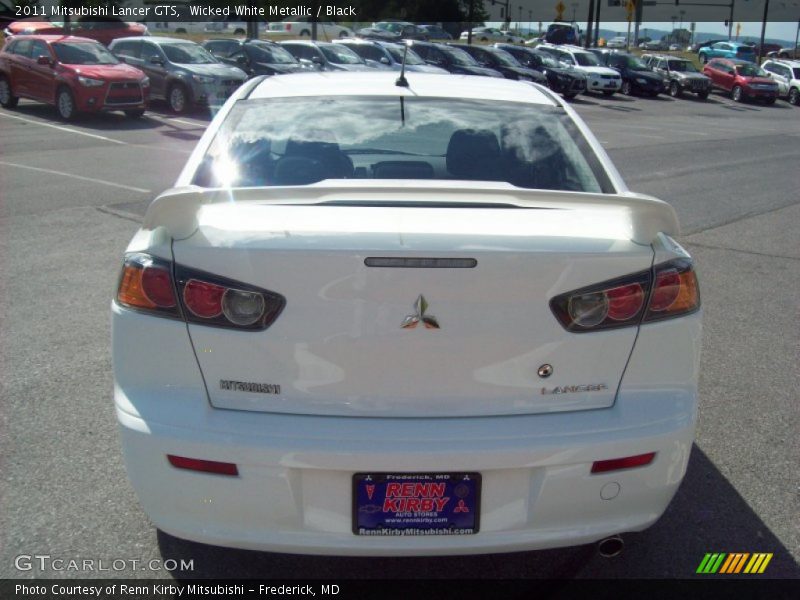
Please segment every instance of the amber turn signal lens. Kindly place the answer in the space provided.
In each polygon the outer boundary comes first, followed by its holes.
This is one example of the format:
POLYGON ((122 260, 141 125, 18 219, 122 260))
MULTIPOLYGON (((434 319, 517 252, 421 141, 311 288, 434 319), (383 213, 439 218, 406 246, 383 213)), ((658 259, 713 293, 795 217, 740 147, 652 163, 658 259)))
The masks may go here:
POLYGON ((140 308, 155 308, 157 305, 148 298, 143 289, 142 280, 143 269, 137 265, 126 264, 123 268, 123 271, 119 287, 117 298, 120 303, 124 305, 140 308))

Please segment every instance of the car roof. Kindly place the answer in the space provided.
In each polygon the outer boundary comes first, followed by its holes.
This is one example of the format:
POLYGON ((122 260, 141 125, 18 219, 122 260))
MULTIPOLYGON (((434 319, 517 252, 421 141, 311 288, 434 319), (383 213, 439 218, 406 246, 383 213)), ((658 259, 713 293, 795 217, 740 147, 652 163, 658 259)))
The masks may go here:
POLYGON ((70 42, 93 43, 98 44, 96 40, 88 38, 76 36, 66 36, 59 34, 28 34, 24 35, 16 35, 9 39, 9 41, 14 40, 20 40, 27 39, 44 41, 48 43, 57 42, 70 42))
POLYGON ((800 60, 781 59, 771 58, 764 62, 771 62, 785 66, 793 68, 800 68, 800 60))
POLYGON ((157 44, 162 44, 181 43, 198 44, 191 40, 179 38, 156 36, 128 36, 130 37, 117 38, 111 42, 112 44, 123 41, 127 42, 130 41, 148 41, 157 44))
POLYGON ((537 105, 559 106, 553 97, 540 91, 532 84, 504 79, 464 75, 417 73, 405 73, 410 87, 396 86, 397 73, 389 71, 370 72, 320 72, 301 74, 293 74, 291 78, 274 77, 266 78, 254 88, 248 98, 268 98, 318 96, 368 96, 383 97, 412 96, 460 99, 461 98, 519 102, 537 105))

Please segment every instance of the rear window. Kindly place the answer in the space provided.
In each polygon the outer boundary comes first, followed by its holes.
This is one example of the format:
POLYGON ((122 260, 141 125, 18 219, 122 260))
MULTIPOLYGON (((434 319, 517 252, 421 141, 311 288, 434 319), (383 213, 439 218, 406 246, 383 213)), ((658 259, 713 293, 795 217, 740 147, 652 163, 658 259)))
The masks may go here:
POLYGON ((500 181, 526 188, 596 192, 614 192, 596 156, 569 117, 560 108, 491 100, 379 97, 334 97, 250 99, 237 103, 221 127, 193 181, 203 187, 249 187, 311 184, 324 179, 418 179, 500 181))

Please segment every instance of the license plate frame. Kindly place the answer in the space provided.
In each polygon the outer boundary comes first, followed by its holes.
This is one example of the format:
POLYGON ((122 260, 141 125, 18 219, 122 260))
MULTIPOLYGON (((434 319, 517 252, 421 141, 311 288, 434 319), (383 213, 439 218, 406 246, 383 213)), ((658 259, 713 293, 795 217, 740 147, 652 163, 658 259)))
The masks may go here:
POLYGON ((406 536, 423 537, 433 535, 473 535, 479 532, 482 479, 479 472, 426 472, 422 473, 394 472, 359 472, 352 475, 352 532, 358 536, 406 536))

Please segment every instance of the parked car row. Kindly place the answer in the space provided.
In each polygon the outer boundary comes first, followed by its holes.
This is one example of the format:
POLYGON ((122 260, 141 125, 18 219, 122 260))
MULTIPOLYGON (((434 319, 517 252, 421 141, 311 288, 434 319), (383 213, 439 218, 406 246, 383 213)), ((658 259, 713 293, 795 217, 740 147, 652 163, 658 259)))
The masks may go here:
POLYGON ((14 35, 0 53, 0 105, 13 109, 21 96, 54 105, 62 119, 71 119, 78 113, 120 109, 133 118, 143 114, 151 99, 165 100, 173 112, 182 113, 194 106, 220 106, 247 78, 310 71, 400 70, 404 60, 408 71, 443 72, 520 80, 541 84, 570 99, 583 92, 656 96, 665 92, 676 98, 690 92, 705 100, 713 87, 728 92, 735 101, 760 99, 771 105, 780 96, 796 105, 800 99, 797 65, 791 61, 769 59, 762 69, 744 59, 712 58, 700 74, 690 61, 674 56, 646 54, 641 57, 606 49, 587 50, 578 46, 545 44, 534 47, 502 42, 491 45, 470 45, 458 42, 438 43, 416 40, 401 44, 391 41, 347 37, 329 42, 298 39, 279 42, 228 38, 207 40, 201 44, 184 39, 142 35, 112 39, 107 49, 95 40, 75 36, 47 35, 14 35))

